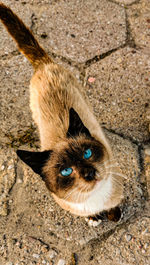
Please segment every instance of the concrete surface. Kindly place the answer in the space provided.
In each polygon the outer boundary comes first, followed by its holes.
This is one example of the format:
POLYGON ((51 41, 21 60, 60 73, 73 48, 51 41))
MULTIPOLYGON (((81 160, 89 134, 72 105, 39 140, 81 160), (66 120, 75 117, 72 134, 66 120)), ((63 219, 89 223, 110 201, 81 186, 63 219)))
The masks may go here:
POLYGON ((149 75, 150 59, 149 55, 140 50, 134 48, 127 47, 119 49, 110 55, 86 68, 86 72, 87 94, 92 104, 96 114, 104 126, 120 134, 135 140, 144 141, 149 139, 148 123, 145 120, 145 115, 150 99, 150 86, 149 75), (96 78, 92 83, 88 81, 92 77, 96 78))
POLYGON ((3 3, 10 5, 32 30, 43 46, 53 57, 57 62, 70 69, 83 85, 93 107, 95 114, 102 125, 112 145, 117 161, 124 176, 124 194, 125 198, 120 207, 122 211, 122 216, 120 221, 116 223, 106 220, 95 228, 89 227, 84 218, 73 216, 58 207, 51 197, 40 178, 16 158, 15 150, 19 147, 36 150, 39 146, 38 134, 32 120, 29 108, 29 92, 28 87, 30 78, 32 74, 32 68, 25 58, 18 52, 14 43, 0 23, 0 121, 1 125, 0 132, 0 265, 30 265, 34 264, 81 265, 111 264, 116 265, 143 264, 148 265, 150 261, 150 207, 149 203, 150 187, 150 117, 149 113, 150 109, 150 56, 149 28, 150 1, 142 0, 136 1, 128 0, 74 1, 57 0, 49 1, 44 0, 26 1, 7 0, 3 3))

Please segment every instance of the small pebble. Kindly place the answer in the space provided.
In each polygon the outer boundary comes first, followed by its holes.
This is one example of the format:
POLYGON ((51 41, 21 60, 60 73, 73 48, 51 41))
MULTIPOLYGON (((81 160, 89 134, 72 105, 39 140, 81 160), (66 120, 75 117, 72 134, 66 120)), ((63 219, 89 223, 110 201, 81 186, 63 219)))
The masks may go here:
POLYGON ((128 102, 131 103, 132 103, 133 100, 130 98, 128 98, 128 102))
POLYGON ((145 150, 145 154, 149 156, 150 156, 150 148, 146 148, 145 150))
POLYGON ((39 258, 39 254, 33 254, 33 257, 38 259, 39 258))
POLYGON ((26 62, 29 61, 25 58, 23 59, 25 63, 26 62))
POLYGON ((139 187, 137 187, 137 189, 142 196, 143 194, 143 192, 141 188, 139 187))
POLYGON ((44 245, 44 246, 41 247, 41 251, 45 253, 48 252, 48 247, 44 245))
POLYGON ((93 77, 89 77, 88 80, 89 83, 93 83, 95 80, 95 78, 93 77))
POLYGON ((139 245, 139 249, 142 249, 142 245, 139 245))
POLYGON ((65 260, 61 259, 60 259, 57 264, 58 265, 65 265, 66 264, 65 260))
POLYGON ((147 249, 149 245, 147 244, 149 243, 145 243, 144 248, 147 249))
POLYGON ((42 264, 46 264, 46 260, 44 260, 43 259, 42 264))
POLYGON ((48 253, 48 257, 51 259, 52 259, 57 255, 56 251, 52 250, 51 249, 48 253))
POLYGON ((8 212, 7 205, 6 203, 4 204, 0 207, 0 216, 7 216, 8 212))
POLYGON ((149 120, 150 120, 150 111, 148 111, 146 115, 146 119, 149 120))
POLYGON ((8 168, 8 170, 12 170, 10 169, 14 168, 14 165, 9 165, 8 168))
POLYGON ((132 236, 130 234, 126 234, 125 237, 126 241, 130 242, 129 241, 131 240, 132 236))
POLYGON ((121 63, 122 62, 122 58, 118 58, 117 61, 117 63, 121 63))
POLYGON ((5 168, 5 166, 3 164, 1 167, 1 170, 4 170, 5 168))
POLYGON ((17 181, 18 184, 23 183, 22 179, 18 178, 17 181))
POLYGON ((149 233, 149 231, 147 227, 142 233, 144 235, 148 233, 149 233))

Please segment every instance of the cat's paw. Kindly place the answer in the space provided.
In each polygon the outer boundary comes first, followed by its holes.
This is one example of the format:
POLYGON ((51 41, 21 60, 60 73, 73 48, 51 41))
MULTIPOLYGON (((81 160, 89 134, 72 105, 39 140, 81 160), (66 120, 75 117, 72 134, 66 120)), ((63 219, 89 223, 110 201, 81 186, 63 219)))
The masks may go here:
POLYGON ((85 219, 89 226, 94 227, 98 226, 102 221, 102 220, 97 218, 93 216, 93 218, 91 215, 90 217, 86 217, 85 219))
POLYGON ((87 221, 87 222, 89 226, 95 227, 99 225, 102 221, 107 221, 118 222, 120 219, 122 214, 120 208, 118 207, 114 207, 116 208, 111 209, 108 211, 104 211, 94 216, 90 216, 84 219, 87 221))

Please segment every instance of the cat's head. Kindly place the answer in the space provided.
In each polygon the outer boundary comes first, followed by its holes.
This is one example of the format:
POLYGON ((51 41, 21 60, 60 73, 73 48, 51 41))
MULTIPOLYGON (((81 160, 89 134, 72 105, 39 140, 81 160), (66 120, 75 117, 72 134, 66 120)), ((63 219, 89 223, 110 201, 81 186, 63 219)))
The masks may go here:
POLYGON ((20 158, 28 165, 32 168, 34 172, 40 175, 45 182, 47 188, 59 198, 64 201, 67 201, 73 203, 81 204, 88 199, 99 186, 101 182, 103 186, 105 181, 106 182, 110 175, 111 168, 110 167, 111 161, 106 147, 101 143, 92 137, 88 129, 84 125, 75 111, 72 108, 70 111, 70 118, 69 127, 65 139, 60 140, 55 146, 53 150, 48 150, 41 152, 33 152, 18 150, 17 153, 20 158))

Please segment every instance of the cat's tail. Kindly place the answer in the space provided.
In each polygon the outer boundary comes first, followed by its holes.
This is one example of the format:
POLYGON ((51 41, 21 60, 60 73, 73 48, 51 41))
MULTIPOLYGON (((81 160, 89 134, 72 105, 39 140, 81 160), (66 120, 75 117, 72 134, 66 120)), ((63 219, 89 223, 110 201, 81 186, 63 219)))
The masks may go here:
POLYGON ((27 58, 30 61, 34 68, 37 68, 39 64, 44 63, 50 63, 53 61, 52 60, 39 44, 32 34, 30 30, 28 29, 17 15, 13 13, 11 9, 0 2, 0 19, 6 28, 13 38, 17 43, 19 49, 27 58))

